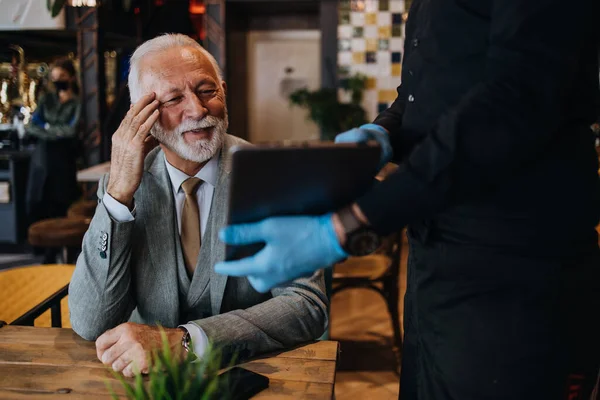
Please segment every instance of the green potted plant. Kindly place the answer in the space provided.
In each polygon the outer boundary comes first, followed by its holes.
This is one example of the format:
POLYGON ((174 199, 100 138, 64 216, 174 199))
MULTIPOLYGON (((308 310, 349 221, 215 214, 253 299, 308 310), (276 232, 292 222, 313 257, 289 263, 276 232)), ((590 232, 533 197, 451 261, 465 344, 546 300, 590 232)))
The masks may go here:
MULTIPOLYGON (((152 352, 153 362, 146 377, 138 373, 132 381, 125 378, 119 373, 110 370, 124 388, 126 398, 130 400, 180 400, 191 399, 208 400, 227 399, 231 398, 230 386, 231 382, 219 375, 222 365, 221 352, 213 348, 208 349, 201 359, 197 359, 191 352, 186 354, 182 361, 171 349, 165 333, 161 331, 162 341, 162 348, 152 352)), ((111 385, 107 383, 113 399, 120 398, 114 391, 111 385)))
POLYGON ((316 123, 321 129, 321 133, 322 140, 333 140, 337 134, 361 125, 367 123, 366 113, 361 104, 366 85, 367 77, 361 74, 357 74, 341 80, 341 88, 346 91, 350 92, 350 102, 343 102, 338 99, 338 90, 335 88, 323 88, 313 91, 304 88, 297 90, 290 94, 289 99, 291 104, 308 110, 308 118, 316 123))

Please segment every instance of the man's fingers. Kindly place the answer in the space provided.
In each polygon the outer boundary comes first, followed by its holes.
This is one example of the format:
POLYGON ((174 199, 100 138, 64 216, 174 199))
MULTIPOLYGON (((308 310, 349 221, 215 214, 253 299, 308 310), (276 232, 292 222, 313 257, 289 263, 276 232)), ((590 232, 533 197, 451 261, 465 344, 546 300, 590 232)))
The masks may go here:
POLYGON ((159 113, 158 108, 161 104, 156 100, 154 100, 140 111, 137 115, 135 115, 131 121, 130 128, 130 132, 131 136, 139 134, 140 130, 144 125, 146 128, 146 132, 150 129, 158 117, 159 113), (154 121, 148 126, 146 123, 149 119, 154 117, 154 121), (156 116, 153 115, 156 113, 156 116))
POLYGON ((117 372, 124 371, 129 365, 133 368, 132 372, 147 372, 148 368, 148 360, 145 352, 141 345, 136 345, 129 348, 114 361, 111 365, 113 370, 117 372))
POLYGON ((216 263, 214 268, 217 273, 225 275, 240 277, 257 274, 262 271, 263 268, 259 266, 255 260, 256 255, 240 260, 216 263))
POLYGON ((155 101, 156 96, 154 92, 153 92, 141 97, 138 102, 135 103, 130 111, 131 112, 132 112, 134 116, 138 115, 141 111, 153 102, 155 101))
POLYGON ((152 103, 155 99, 155 93, 150 93, 140 98, 141 99, 134 104, 131 104, 129 110, 120 124, 119 129, 123 134, 129 133, 129 128, 132 123, 133 119, 147 106, 152 103))
POLYGON ((127 343, 117 342, 116 344, 104 351, 100 359, 101 362, 106 365, 111 365, 119 358, 124 354, 132 347, 132 343, 127 343))
POLYGON ((128 351, 126 351, 118 358, 113 362, 111 366, 114 371, 116 372, 120 372, 124 370, 132 361, 132 358, 128 351))
POLYGON ((118 326, 114 328, 107 331, 99 337, 97 339, 95 343, 97 351, 98 356, 100 359, 102 353, 106 350, 112 346, 118 341, 121 336, 121 331, 118 326))
POLYGON ((123 375, 127 377, 133 377, 140 373, 148 373, 149 367, 148 360, 146 355, 144 351, 135 350, 132 355, 131 360, 122 370, 123 375))
POLYGON ((136 139, 141 141, 145 141, 148 136, 151 129, 158 119, 160 115, 159 109, 155 109, 145 121, 141 124, 137 130, 136 139))
POLYGON ((125 377, 131 378, 135 376, 133 362, 131 362, 124 368, 122 372, 125 377))

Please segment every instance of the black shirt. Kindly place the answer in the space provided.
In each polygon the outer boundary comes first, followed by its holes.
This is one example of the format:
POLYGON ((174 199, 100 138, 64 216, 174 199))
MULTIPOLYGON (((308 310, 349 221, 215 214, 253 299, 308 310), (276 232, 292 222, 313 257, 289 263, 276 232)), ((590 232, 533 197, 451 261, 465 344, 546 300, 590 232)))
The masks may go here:
POLYGON ((414 0, 407 21, 402 81, 396 101, 374 121, 390 131, 397 162, 401 162, 399 170, 357 202, 376 230, 384 234, 401 229, 407 224, 424 224, 447 238, 463 243, 547 250, 559 246, 595 245, 594 229, 599 217, 600 199, 597 158, 590 126, 594 121, 600 97, 598 86, 599 0, 579 0, 569 4, 556 0, 414 0))

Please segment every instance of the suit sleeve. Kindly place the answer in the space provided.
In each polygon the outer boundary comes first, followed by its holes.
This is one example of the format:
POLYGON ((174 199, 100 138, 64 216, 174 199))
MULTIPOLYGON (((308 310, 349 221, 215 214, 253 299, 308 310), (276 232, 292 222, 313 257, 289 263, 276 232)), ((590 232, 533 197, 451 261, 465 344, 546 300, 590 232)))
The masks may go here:
POLYGON ((200 327, 206 334, 211 345, 222 349, 225 361, 234 356, 239 360, 248 358, 255 355, 279 350, 317 339, 322 335, 328 325, 328 299, 325 293, 325 285, 322 271, 318 271, 311 278, 299 279, 286 286, 272 290, 273 298, 244 310, 237 310, 192 322, 200 327))
POLYGON ((594 13, 595 0, 579 0, 566 9, 558 0, 495 0, 492 7, 490 36, 484 79, 463 96, 457 105, 443 114, 423 141, 414 148, 399 170, 358 201, 360 207, 376 230, 383 234, 399 230, 409 223, 429 217, 442 210, 453 201, 462 201, 495 189, 504 183, 521 168, 534 161, 536 156, 551 144, 553 132, 564 122, 563 110, 568 98, 569 85, 582 49, 593 25, 589 20, 594 13), (551 21, 564 21, 559 33, 551 21))
POLYGON ((82 251, 77 261, 76 267, 69 286, 69 294, 68 298, 71 324, 74 331, 86 340, 94 340, 107 330, 127 321, 136 305, 132 291, 130 266, 131 260, 131 248, 132 234, 135 221, 119 223, 110 217, 102 201, 108 180, 108 176, 104 176, 99 183, 98 194, 99 201, 93 218, 83 240, 82 251))

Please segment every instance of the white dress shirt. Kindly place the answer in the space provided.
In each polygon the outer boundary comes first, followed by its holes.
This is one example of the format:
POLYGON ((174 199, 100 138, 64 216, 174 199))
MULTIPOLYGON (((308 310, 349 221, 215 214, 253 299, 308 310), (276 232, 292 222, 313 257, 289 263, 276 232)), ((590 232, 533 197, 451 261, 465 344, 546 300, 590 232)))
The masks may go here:
MULTIPOLYGON (((196 193, 200 215, 201 238, 203 238, 211 208, 213 195, 218 178, 218 173, 219 155, 217 154, 207 162, 204 166, 195 176, 202 181, 198 188, 196 193)), ((190 176, 172 166, 165 158, 166 165, 170 180, 172 184, 179 234, 181 234, 181 219, 182 211, 185 200, 185 194, 181 186, 190 176)), ((103 202, 107 211, 111 218, 118 222, 128 222, 135 220, 135 204, 133 211, 130 211, 127 206, 119 202, 106 192, 103 197, 103 202)), ((182 325, 190 334, 194 347, 193 351, 199 359, 204 353, 208 345, 208 339, 204 331, 198 325, 191 323, 182 325)))

